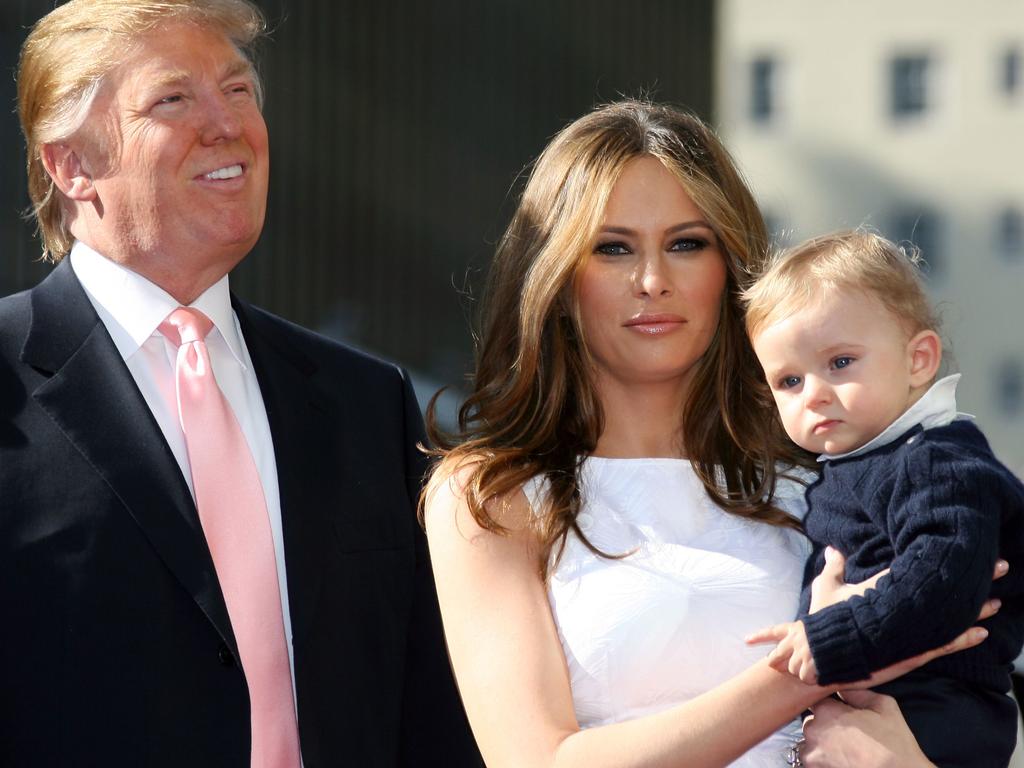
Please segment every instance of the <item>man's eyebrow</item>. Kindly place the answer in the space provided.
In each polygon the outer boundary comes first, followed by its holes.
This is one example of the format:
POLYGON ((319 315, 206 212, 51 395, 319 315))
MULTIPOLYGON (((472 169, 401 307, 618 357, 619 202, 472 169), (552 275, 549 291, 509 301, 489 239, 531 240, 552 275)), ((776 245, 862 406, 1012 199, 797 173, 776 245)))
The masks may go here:
MULTIPOLYGON (((183 85, 192 79, 192 74, 186 69, 175 69, 161 72, 148 81, 148 88, 158 90, 163 88, 179 86, 183 85)), ((238 59, 226 68, 220 78, 222 80, 230 79, 242 75, 252 75, 254 71, 252 65, 244 59, 238 59)))
POLYGON ((243 75, 248 75, 250 76, 254 74, 254 69, 251 63, 244 59, 238 59, 229 66, 224 73, 221 79, 228 79, 243 75))
POLYGON ((182 85, 190 79, 190 74, 185 70, 170 70, 161 72, 147 83, 149 89, 162 89, 162 88, 182 85))

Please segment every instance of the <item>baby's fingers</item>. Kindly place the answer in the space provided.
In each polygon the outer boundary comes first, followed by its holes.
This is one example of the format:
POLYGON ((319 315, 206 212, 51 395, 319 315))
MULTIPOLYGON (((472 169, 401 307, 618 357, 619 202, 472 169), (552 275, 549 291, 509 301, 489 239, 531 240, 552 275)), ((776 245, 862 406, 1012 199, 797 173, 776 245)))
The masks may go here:
POLYGON ((767 657, 769 667, 779 672, 785 673, 789 672, 790 656, 785 654, 779 654, 773 651, 774 652, 767 657))
POLYGON ((817 685, 818 681, 816 667, 812 659, 808 661, 805 661, 800 664, 798 676, 803 683, 810 685, 817 685))
POLYGON ((787 636, 789 629, 789 623, 762 628, 755 631, 745 637, 745 643, 751 645, 760 644, 764 644, 772 642, 778 642, 787 636))

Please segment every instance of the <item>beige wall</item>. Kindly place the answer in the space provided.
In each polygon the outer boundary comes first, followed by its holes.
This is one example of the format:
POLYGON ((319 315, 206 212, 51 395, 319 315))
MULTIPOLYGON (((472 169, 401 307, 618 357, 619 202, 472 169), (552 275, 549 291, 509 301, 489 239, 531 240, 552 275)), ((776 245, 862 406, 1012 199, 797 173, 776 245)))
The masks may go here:
POLYGON ((720 0, 717 7, 716 120, 769 215, 784 228, 784 239, 792 241, 840 227, 869 224, 891 235, 894 212, 924 205, 940 214, 939 252, 931 254, 937 269, 930 284, 934 299, 943 303, 944 334, 951 342, 955 368, 965 373, 958 397, 961 409, 976 415, 1001 459, 1024 476, 1024 407, 1008 413, 995 406, 996 370, 1009 359, 1024 367, 1024 257, 1011 262, 996 253, 996 213, 1009 204, 1024 214, 1024 84, 1011 99, 998 88, 999 55, 1013 45, 1024 55, 1024 4, 1018 0, 987 0, 982 4, 920 0, 841 2, 834 0, 720 0), (934 73, 928 92, 934 103, 920 119, 894 120, 890 112, 890 60, 894 55, 929 55, 934 73), (755 124, 749 117, 750 61, 766 55, 777 61, 777 115, 766 124, 755 124))

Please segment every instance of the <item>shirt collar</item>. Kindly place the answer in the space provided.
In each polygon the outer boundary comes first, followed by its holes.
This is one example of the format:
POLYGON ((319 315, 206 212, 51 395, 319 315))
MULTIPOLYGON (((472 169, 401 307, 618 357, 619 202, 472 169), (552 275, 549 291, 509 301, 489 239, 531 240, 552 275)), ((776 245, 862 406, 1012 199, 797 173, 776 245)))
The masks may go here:
MULTIPOLYGON (((76 241, 69 256, 73 270, 104 322, 122 358, 126 360, 136 353, 145 341, 157 332, 159 326, 173 310, 181 306, 177 300, 161 288, 139 274, 103 256, 81 241, 76 241)), ((200 295, 190 306, 203 312, 213 323, 240 365, 246 368, 239 332, 231 306, 228 276, 226 275, 200 295)))
POLYGON ((858 448, 848 452, 839 454, 820 454, 817 460, 821 462, 857 456, 888 444, 919 424, 925 429, 947 425, 958 418, 974 419, 972 415, 960 413, 956 410, 955 391, 962 374, 957 373, 945 377, 933 384, 926 393, 899 417, 874 438, 858 448))

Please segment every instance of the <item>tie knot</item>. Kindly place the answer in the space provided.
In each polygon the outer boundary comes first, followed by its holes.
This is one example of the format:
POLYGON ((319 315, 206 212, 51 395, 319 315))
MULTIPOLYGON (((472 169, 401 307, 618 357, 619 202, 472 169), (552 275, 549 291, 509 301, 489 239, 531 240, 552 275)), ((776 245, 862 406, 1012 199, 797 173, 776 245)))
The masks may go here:
POLYGON ((212 321, 204 314, 198 310, 186 307, 180 307, 175 310, 160 324, 159 329, 163 335, 178 346, 196 341, 204 340, 213 327, 212 321))

